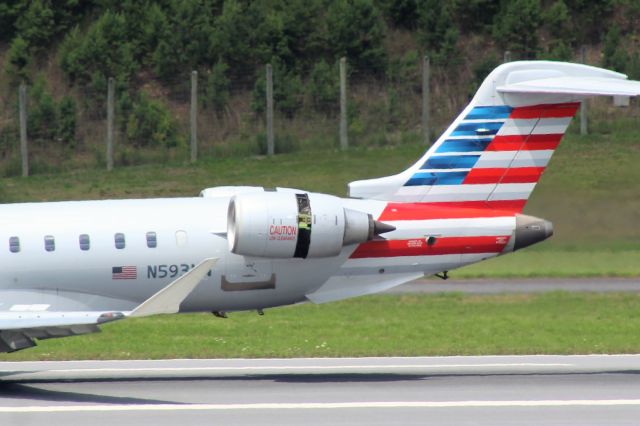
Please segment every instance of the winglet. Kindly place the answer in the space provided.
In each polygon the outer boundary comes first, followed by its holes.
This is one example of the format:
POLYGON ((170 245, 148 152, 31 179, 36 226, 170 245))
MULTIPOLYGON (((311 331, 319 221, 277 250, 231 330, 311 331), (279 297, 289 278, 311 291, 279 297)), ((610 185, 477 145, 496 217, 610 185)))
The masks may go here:
POLYGON ((145 301, 128 314, 129 317, 140 317, 158 314, 171 313, 178 313, 180 305, 212 268, 218 260, 218 258, 208 258, 201 262, 191 270, 178 278, 145 301))

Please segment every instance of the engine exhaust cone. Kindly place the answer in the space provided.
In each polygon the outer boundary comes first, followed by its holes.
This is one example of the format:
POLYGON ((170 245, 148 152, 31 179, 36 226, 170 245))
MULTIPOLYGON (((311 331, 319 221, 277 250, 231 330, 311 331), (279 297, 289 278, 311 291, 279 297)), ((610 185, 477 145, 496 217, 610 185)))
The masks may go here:
POLYGON ((396 230, 395 226, 378 221, 374 221, 374 229, 373 231, 374 235, 379 235, 384 233, 391 232, 396 230))

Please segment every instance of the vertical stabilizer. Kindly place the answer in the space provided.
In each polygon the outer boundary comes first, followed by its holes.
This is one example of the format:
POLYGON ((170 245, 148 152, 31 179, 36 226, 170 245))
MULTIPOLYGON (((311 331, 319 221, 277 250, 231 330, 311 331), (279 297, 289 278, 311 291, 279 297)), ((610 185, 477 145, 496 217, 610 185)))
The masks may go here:
POLYGON ((625 75, 586 65, 544 61, 524 61, 504 64, 498 67, 487 77, 470 103, 420 160, 402 173, 388 177, 349 183, 350 196, 398 202, 433 203, 474 207, 487 207, 520 212, 541 176, 579 106, 580 101, 591 95, 611 95, 634 96, 640 94, 640 82, 627 81, 625 75))

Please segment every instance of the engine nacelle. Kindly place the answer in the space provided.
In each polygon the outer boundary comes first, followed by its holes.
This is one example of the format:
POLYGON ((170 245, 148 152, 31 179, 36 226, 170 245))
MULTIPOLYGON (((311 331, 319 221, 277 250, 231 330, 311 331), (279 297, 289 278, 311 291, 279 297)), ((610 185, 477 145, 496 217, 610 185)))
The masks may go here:
POLYGON ((235 195, 230 201, 228 212, 227 237, 230 251, 236 254, 250 256, 276 258, 316 258, 336 256, 341 252, 343 246, 367 241, 373 238, 377 224, 370 214, 345 208, 340 198, 324 194, 288 191, 284 192, 264 192, 260 193, 244 193, 235 195))

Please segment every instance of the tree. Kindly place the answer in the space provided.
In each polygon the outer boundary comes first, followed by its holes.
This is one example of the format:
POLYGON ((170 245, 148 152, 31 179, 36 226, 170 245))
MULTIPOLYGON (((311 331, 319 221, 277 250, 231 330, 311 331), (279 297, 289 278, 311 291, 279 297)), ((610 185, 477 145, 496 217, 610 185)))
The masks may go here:
POLYGON ((143 21, 140 26, 137 42, 137 49, 140 53, 141 61, 153 63, 153 56, 160 42, 164 42, 168 38, 172 37, 169 20, 164 10, 157 3, 153 3, 145 12, 143 21))
POLYGON ((56 31, 53 9, 50 0, 36 0, 29 2, 29 6, 24 13, 19 16, 16 22, 17 33, 26 41, 30 49, 35 52, 41 50, 50 43, 56 31))
POLYGON ((150 61, 154 68, 155 73, 164 80, 169 80, 178 75, 185 74, 195 67, 194 58, 190 58, 186 46, 190 38, 190 23, 185 15, 190 16, 189 9, 194 3, 183 4, 172 2, 166 11, 159 10, 159 6, 155 6, 148 14, 146 27, 142 32, 142 44, 150 50, 150 61))
POLYGON ((452 12, 452 16, 457 23, 458 28, 464 33, 485 32, 491 25, 495 16, 500 9, 501 4, 500 0, 449 0, 451 5, 452 12))
POLYGON ((168 80, 173 76, 180 74, 184 68, 185 57, 178 40, 170 35, 171 31, 167 27, 166 31, 168 35, 160 38, 157 46, 152 55, 152 61, 154 65, 154 70, 157 75, 163 79, 168 80))
POLYGON ((227 104, 230 94, 230 79, 227 77, 228 67, 224 62, 217 62, 213 67, 207 79, 206 94, 206 103, 211 105, 219 117, 221 116, 227 104))
POLYGON ((70 79, 78 82, 83 85, 89 85, 94 81, 105 79, 111 76, 120 82, 124 82, 131 78, 140 65, 134 54, 135 49, 131 41, 127 40, 126 35, 127 21, 123 15, 107 11, 99 17, 89 29, 86 35, 82 35, 77 27, 68 34, 61 47, 60 60, 61 69, 66 72, 70 79))
POLYGON ((175 30, 172 36, 181 38, 181 43, 187 63, 186 66, 194 67, 199 64, 211 63, 209 56, 209 39, 210 35, 213 31, 213 24, 214 20, 212 7, 210 6, 208 1, 196 0, 183 0, 178 3, 175 17, 175 21, 178 25, 174 28, 175 30))
POLYGON ((63 33, 72 28, 84 18, 87 12, 90 12, 94 7, 95 0, 93 1, 81 0, 49 0, 53 2, 54 7, 53 7, 55 26, 55 31, 56 35, 63 33))
POLYGON ((610 23, 609 19, 614 9, 614 4, 618 1, 614 0, 600 0, 596 1, 590 0, 564 0, 569 10, 569 14, 573 23, 574 35, 578 44, 593 43, 600 43, 603 33, 610 23))
POLYGON ((17 83, 18 82, 26 80, 27 77, 26 68, 30 61, 30 56, 28 50, 28 43, 23 38, 18 36, 19 37, 14 38, 9 49, 5 65, 5 71, 11 76, 13 81, 17 83))
POLYGON ((239 77, 252 78, 255 68, 277 57, 287 69, 300 73, 309 68, 317 56, 326 52, 324 35, 325 31, 324 16, 325 0, 277 0, 246 2, 235 0, 229 0, 224 2, 221 14, 215 18, 212 32, 209 39, 209 58, 211 62, 224 61, 239 77))
POLYGON ((552 4, 544 14, 544 21, 548 29, 550 34, 553 38, 562 40, 568 42, 572 39, 573 33, 573 26, 570 17, 570 11, 566 4, 563 0, 557 0, 552 4))
POLYGON ((622 41, 622 32, 620 28, 617 24, 613 24, 610 28, 605 37, 603 45, 603 55, 604 67, 620 72, 625 72, 629 58, 629 55, 624 44, 622 41))
POLYGON ((570 15, 569 9, 563 0, 556 0, 544 14, 544 18, 545 26, 549 32, 550 38, 545 56, 546 58, 556 60, 570 60, 573 55, 573 51, 571 45, 574 40, 574 31, 570 15))
POLYGON ((179 144, 177 125, 171 115, 167 107, 157 100, 149 99, 145 94, 141 94, 133 105, 132 110, 128 117, 125 134, 127 143, 137 147, 148 146, 155 146, 174 147, 179 144))
POLYGON ((30 133, 35 140, 48 141, 54 140, 57 125, 56 120, 56 104, 46 86, 46 80, 44 75, 38 75, 29 91, 29 123, 30 133))
POLYGON ((252 46, 256 46, 255 40, 256 34, 254 30, 256 22, 252 22, 256 12, 253 8, 249 14, 249 8, 242 6, 240 2, 236 0, 228 0, 224 2, 222 13, 216 17, 213 30, 209 38, 209 56, 215 61, 222 61, 228 64, 231 69, 238 73, 246 73, 250 70, 253 71, 254 62, 254 58, 252 46))
POLYGON ((570 45, 569 45, 562 40, 553 40, 549 42, 548 49, 544 57, 546 59, 562 61, 570 61, 574 54, 574 52, 570 45))
POLYGON ((308 92, 311 97, 314 108, 318 111, 329 113, 335 111, 337 106, 339 90, 338 77, 338 72, 335 66, 333 67, 323 60, 320 60, 313 68, 310 74, 307 88, 308 92))
MULTIPOLYGON (((278 58, 274 58, 272 62, 273 78, 273 88, 274 108, 284 113, 290 117, 303 106, 303 88, 302 81, 299 75, 287 69, 278 58)), ((263 75, 256 80, 252 94, 251 108, 257 113, 264 112, 266 103, 266 77, 263 75)))
POLYGON ((76 120, 76 108, 75 101, 70 96, 64 96, 58 103, 53 97, 47 87, 47 81, 44 74, 40 74, 36 76, 33 84, 29 89, 29 129, 30 135, 34 140, 46 143, 62 143, 70 146, 75 140, 76 120))
POLYGON ((378 3, 388 21, 389 21, 396 26, 405 28, 406 29, 414 29, 417 24, 418 15, 417 0, 379 0, 378 3))
POLYGON ((493 28, 493 35, 496 42, 500 47, 511 50, 523 58, 530 59, 534 59, 539 49, 539 45, 538 30, 541 24, 541 6, 539 0, 513 0, 506 5, 496 17, 493 28))
POLYGON ((274 49, 272 54, 277 54, 285 63, 289 69, 294 69, 298 72, 302 72, 311 68, 319 56, 324 55, 326 51, 325 38, 326 29, 323 22, 325 4, 323 0, 280 0, 280 4, 277 9, 282 18, 282 41, 279 43, 287 46, 285 51, 289 56, 284 56, 279 53, 279 49, 274 49))
POLYGON ((28 2, 18 1, 0 1, 0 40, 7 41, 11 40, 14 36, 16 30, 15 25, 16 21, 20 14, 24 13, 24 9, 28 6, 28 2))
POLYGON ((57 112, 56 137, 59 141, 67 145, 71 145, 75 142, 76 120, 76 105, 74 99, 68 96, 64 96, 58 104, 57 112))
POLYGON ((389 63, 387 70, 387 79, 397 85, 408 85, 409 88, 414 84, 419 84, 415 88, 419 88, 421 76, 419 68, 421 61, 418 51, 414 50, 408 50, 403 57, 391 60, 389 63))
POLYGON ((383 44, 386 31, 386 27, 381 17, 381 13, 372 0, 337 0, 332 2, 327 11, 326 21, 328 30, 327 41, 333 54, 334 60, 344 56, 348 58, 350 64, 356 71, 374 74, 382 74, 386 67, 387 56, 383 44))
POLYGON ((456 65, 459 61, 459 56, 457 45, 459 35, 459 31, 452 18, 452 8, 451 3, 434 0, 427 0, 418 4, 418 10, 419 14, 418 21, 418 32, 417 36, 420 43, 431 58, 433 63, 447 66, 456 65))

